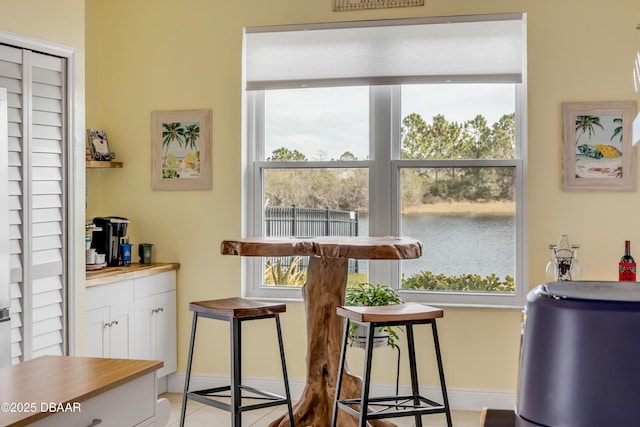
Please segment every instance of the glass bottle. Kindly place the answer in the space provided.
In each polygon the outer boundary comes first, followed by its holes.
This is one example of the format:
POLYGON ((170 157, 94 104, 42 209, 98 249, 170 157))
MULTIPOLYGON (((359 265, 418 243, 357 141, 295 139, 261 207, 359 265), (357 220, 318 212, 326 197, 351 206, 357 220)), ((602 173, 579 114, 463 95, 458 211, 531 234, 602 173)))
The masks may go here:
POLYGON ((619 264, 619 281, 636 281, 636 264, 634 259, 631 255, 630 250, 630 241, 626 239, 625 244, 625 250, 624 254, 621 258, 619 264))

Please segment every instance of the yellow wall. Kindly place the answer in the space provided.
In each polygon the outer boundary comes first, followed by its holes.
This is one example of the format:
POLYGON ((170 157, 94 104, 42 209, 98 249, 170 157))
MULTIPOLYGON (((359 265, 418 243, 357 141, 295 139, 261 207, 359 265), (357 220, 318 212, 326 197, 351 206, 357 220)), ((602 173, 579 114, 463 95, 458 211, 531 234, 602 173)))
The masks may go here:
MULTIPOLYGON (((238 237, 241 231, 241 33, 244 26, 521 11, 528 12, 529 150, 527 230, 530 287, 544 281, 549 243, 556 243, 561 233, 568 233, 572 242, 581 245, 582 279, 614 280, 624 238, 640 243, 640 229, 635 226, 640 199, 636 193, 595 192, 573 193, 561 192, 561 102, 571 101, 636 100, 631 73, 636 50, 640 47, 640 32, 635 29, 639 11, 636 1, 565 0, 561 2, 545 0, 427 0, 423 7, 333 13, 330 0, 317 1, 284 0, 87 0, 87 127, 107 129, 112 150, 124 164, 124 169, 89 173, 89 216, 118 215, 131 218, 130 233, 132 243, 153 242, 155 261, 181 262, 178 278, 178 324, 179 370, 184 371, 190 324, 189 300, 240 295, 240 258, 219 256, 219 245, 222 239, 238 237), (213 109, 213 191, 153 192, 150 188, 150 112, 156 110, 213 109)), ((517 376, 520 321, 520 310, 448 308, 440 327, 449 387, 515 391, 517 376)), ((302 304, 290 302, 283 323, 291 379, 304 378, 305 334, 302 304)), ((205 359, 203 346, 194 371, 218 375, 227 373, 228 349, 211 346, 205 359)), ((246 364, 246 375, 277 377, 274 347, 272 359, 263 352, 253 352, 246 364)), ((271 329, 271 324, 245 334, 259 341, 271 329)), ((208 324, 202 333, 216 333, 226 342, 226 329, 208 324)))
MULTIPOLYGON (((77 174, 76 178, 70 183, 72 196, 69 200, 70 236, 80 248, 84 247, 85 187, 84 170, 85 148, 85 47, 84 29, 85 15, 84 0, 19 0, 0 0, 0 31, 7 32, 30 38, 35 41, 45 42, 73 49, 73 67, 70 71, 73 78, 73 128, 70 132, 74 148, 71 153, 77 174)), ((78 251, 70 260, 69 282, 71 287, 72 302, 80 316, 77 320, 72 318, 71 335, 75 335, 75 327, 83 324, 85 257, 82 251, 78 251)), ((72 337, 69 345, 76 347, 72 337)))

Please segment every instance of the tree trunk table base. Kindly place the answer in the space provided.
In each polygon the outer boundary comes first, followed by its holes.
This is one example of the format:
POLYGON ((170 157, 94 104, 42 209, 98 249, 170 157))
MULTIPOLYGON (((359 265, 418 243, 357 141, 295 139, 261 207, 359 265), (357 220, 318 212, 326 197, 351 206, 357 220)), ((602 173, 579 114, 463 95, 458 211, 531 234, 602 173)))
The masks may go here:
MULTIPOLYGON (((304 390, 293 409, 296 427, 329 427, 331 422, 344 325, 343 319, 337 315, 336 308, 344 303, 347 281, 348 259, 391 260, 419 258, 422 254, 422 244, 417 240, 405 237, 361 237, 326 236, 302 238, 266 238, 262 237, 222 241, 220 252, 224 255, 257 256, 310 256, 307 272, 307 280, 302 289, 305 304, 307 327, 307 378, 304 390)), ((361 397, 361 379, 349 373, 345 366, 341 399, 361 397)), ((354 427, 358 424, 354 417, 339 410, 337 423, 338 427, 354 427)), ((290 427, 287 414, 270 423, 270 427, 290 427)), ((374 427, 388 427, 396 425, 384 420, 372 420, 367 424, 374 427)))
MULTIPOLYGON (((307 281, 302 289, 307 317, 307 380, 303 393, 293 408, 295 425, 301 427, 329 427, 331 423, 344 326, 344 321, 336 312, 336 307, 344 304, 347 276, 348 258, 328 258, 310 257, 307 273, 307 281)), ((345 371, 341 398, 355 398, 361 395, 362 379, 345 371)), ((356 419, 343 411, 339 411, 337 423, 338 427, 356 427, 358 423, 356 419)), ((286 414, 271 423, 269 427, 290 427, 288 415, 286 414)), ((385 420, 373 420, 368 423, 374 427, 387 427, 396 425, 385 420)))

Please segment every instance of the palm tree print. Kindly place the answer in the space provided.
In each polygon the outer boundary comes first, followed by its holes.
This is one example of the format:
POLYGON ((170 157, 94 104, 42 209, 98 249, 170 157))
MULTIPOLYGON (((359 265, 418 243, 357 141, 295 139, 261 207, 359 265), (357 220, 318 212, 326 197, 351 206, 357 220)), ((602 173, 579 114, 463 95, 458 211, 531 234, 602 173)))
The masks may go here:
POLYGON ((185 146, 192 149, 194 151, 198 152, 197 142, 200 136, 200 130, 199 121, 194 123, 186 123, 184 129, 185 146))
POLYGON ((171 179, 192 177, 200 173, 200 149, 199 145, 200 133, 200 122, 169 122, 167 123, 162 123, 162 135, 163 153, 162 164, 163 178, 171 179))
POLYGON ((613 119, 614 124, 617 125, 614 129, 613 135, 611 136, 610 140, 612 141, 615 137, 619 135, 619 139, 622 143, 623 135, 622 117, 617 117, 613 119))
POLYGON ((599 127, 602 129, 604 129, 600 122, 600 117, 596 116, 586 115, 582 115, 580 116, 576 116, 575 128, 577 136, 576 143, 579 141, 580 137, 587 133, 590 140, 595 133, 595 126, 599 127))
POLYGON ((166 156, 168 152, 170 146, 175 140, 181 148, 186 142, 185 135, 185 130, 181 123, 174 122, 176 123, 163 123, 162 126, 163 130, 162 131, 163 149, 164 153, 163 156, 163 166, 166 161, 166 156))

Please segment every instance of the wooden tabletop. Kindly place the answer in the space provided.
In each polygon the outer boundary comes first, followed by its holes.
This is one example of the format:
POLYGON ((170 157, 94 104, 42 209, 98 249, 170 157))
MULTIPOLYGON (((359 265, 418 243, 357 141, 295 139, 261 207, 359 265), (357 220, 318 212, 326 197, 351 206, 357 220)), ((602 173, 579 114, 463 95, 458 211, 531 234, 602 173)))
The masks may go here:
POLYGON ((43 356, 18 364, 0 369, 0 378, 2 382, 0 389, 0 402, 16 403, 23 402, 35 402, 37 412, 0 412, 0 426, 24 426, 50 414, 45 412, 40 412, 40 402, 54 402, 62 404, 84 401, 163 367, 163 361, 115 359, 62 356, 43 356))
POLYGON ((257 256, 312 256, 328 258, 377 259, 406 259, 419 258, 422 254, 422 245, 420 241, 411 238, 390 236, 380 237, 358 237, 325 236, 321 237, 263 237, 232 240, 224 240, 221 245, 221 254, 226 255, 257 256))

